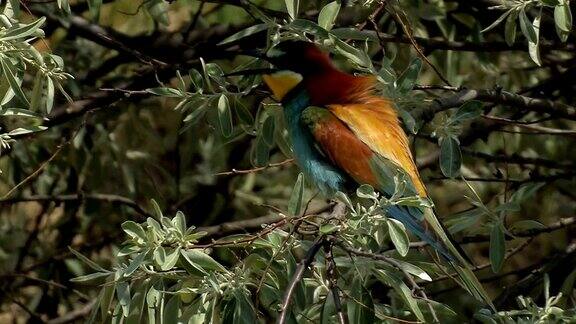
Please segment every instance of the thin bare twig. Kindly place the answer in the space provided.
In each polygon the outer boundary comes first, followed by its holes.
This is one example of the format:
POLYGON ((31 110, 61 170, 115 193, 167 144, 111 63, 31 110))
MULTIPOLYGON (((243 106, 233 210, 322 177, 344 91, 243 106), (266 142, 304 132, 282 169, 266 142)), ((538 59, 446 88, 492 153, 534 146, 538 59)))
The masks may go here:
POLYGON ((215 176, 225 176, 236 175, 253 173, 265 170, 269 168, 281 167, 290 164, 294 162, 294 159, 286 159, 286 160, 276 163, 271 163, 265 166, 249 169, 242 170, 232 169, 231 171, 216 173, 215 176))
POLYGON ((324 250, 327 264, 326 269, 327 276, 329 280, 329 288, 332 294, 337 315, 340 324, 347 324, 347 316, 343 313, 342 308, 342 304, 340 299, 339 290, 337 283, 337 269, 332 250, 333 246, 333 242, 326 241, 324 245, 324 250))
POLYGON ((280 315, 277 321, 278 324, 282 324, 286 323, 289 307, 292 301, 292 296, 296 287, 301 280, 303 276, 306 269, 311 265, 313 261, 315 256, 318 252, 324 243, 325 237, 320 237, 315 240, 313 244, 307 252, 305 258, 301 260, 297 267, 295 272, 290 281, 284 295, 280 315))

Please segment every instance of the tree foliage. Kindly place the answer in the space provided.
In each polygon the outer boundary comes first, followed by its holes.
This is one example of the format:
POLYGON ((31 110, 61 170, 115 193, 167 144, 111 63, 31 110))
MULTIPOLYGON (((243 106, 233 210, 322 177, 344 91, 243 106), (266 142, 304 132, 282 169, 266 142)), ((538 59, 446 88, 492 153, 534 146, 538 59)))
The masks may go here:
POLYGON ((576 9, 574 0, 483 0, 479 1, 419 0, 369 1, 164 0, 7 1, 0 6, 0 321, 155 323, 347 322, 352 323, 395 322, 570 323, 576 318, 576 266, 574 168, 576 57, 572 12, 576 9), (268 63, 242 54, 255 49, 266 50, 284 39, 306 39, 331 52, 340 69, 377 76, 379 94, 393 100, 412 143, 419 168, 435 202, 417 197, 401 174, 383 179, 394 194, 386 198, 366 184, 328 200, 301 174, 294 163, 280 105, 273 101, 258 76, 234 74, 245 69, 268 69, 268 63), (474 300, 455 280, 451 270, 409 234, 403 224, 381 212, 391 205, 435 207, 446 226, 475 262, 474 271, 493 297, 496 311, 474 300))

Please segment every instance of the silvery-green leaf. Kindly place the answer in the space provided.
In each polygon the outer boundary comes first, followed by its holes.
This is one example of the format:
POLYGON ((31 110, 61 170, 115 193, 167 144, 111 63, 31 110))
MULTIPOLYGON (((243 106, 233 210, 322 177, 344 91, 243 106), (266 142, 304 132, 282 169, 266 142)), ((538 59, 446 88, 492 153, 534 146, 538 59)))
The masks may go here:
POLYGON ((295 183, 289 200, 288 207, 288 212, 294 216, 298 216, 301 212, 303 199, 304 187, 304 178, 302 173, 300 173, 295 183))
POLYGON ((333 26, 340 9, 340 5, 337 1, 333 1, 324 6, 321 10, 318 17, 318 25, 326 30, 330 30, 333 26))
POLYGON ((492 224, 492 229, 490 235, 490 244, 489 255, 492 269, 494 273, 499 272, 503 266, 506 246, 505 245, 505 235, 501 225, 498 223, 492 224))
POLYGON ((570 32, 572 28, 572 16, 570 8, 569 2, 565 0, 560 5, 555 6, 554 13, 554 18, 556 26, 561 30, 565 32, 570 32))
POLYGON ((467 120, 474 119, 482 115, 482 102, 473 100, 467 102, 460 106, 453 116, 450 117, 450 121, 454 123, 460 123, 467 120))
POLYGON ((127 317, 129 315, 131 298, 130 297, 130 287, 128 282, 127 282, 122 281, 117 283, 117 287, 116 290, 117 294, 118 302, 122 309, 123 317, 127 317))
POLYGON ((528 41, 533 43, 537 43, 537 35, 532 22, 531 22, 527 16, 525 9, 521 9, 519 14, 520 16, 520 23, 521 29, 524 35, 528 40, 528 41))
POLYGON ((14 68, 7 57, 0 57, 0 64, 2 68, 2 72, 7 80, 11 88, 15 95, 21 102, 24 106, 29 108, 30 104, 28 100, 21 87, 22 79, 17 79, 14 73, 14 68))
POLYGON ((297 17, 299 9, 299 0, 285 0, 285 3, 287 10, 288 13, 293 20, 297 17))
POLYGON ((270 26, 265 23, 261 23, 263 24, 258 24, 251 26, 236 33, 228 37, 221 41, 218 45, 223 45, 234 42, 238 40, 252 35, 265 30, 269 28, 270 26))
POLYGON ((411 90, 416 82, 422 66, 422 62, 419 58, 415 58, 409 65, 406 69, 399 77, 396 82, 396 88, 399 93, 404 94, 411 90))
POLYGON ((490 25, 486 28, 481 31, 481 33, 483 33, 490 30, 494 28, 507 18, 514 9, 511 9, 505 12, 490 25))
POLYGON ((42 17, 29 24, 16 28, 12 28, 6 31, 6 35, 0 36, 0 40, 5 41, 12 40, 20 38, 25 38, 31 36, 39 30, 39 29, 44 23, 46 19, 45 17, 42 17))
POLYGON ((401 256, 406 256, 409 251, 409 244, 410 242, 404 224, 394 219, 388 218, 387 223, 391 239, 394 245, 401 256))
POLYGON ((514 10, 507 18, 505 25, 505 38, 506 42, 509 46, 513 45, 516 39, 516 35, 517 25, 516 23, 518 18, 519 12, 518 10, 514 10))
POLYGON ((442 172, 446 177, 453 178, 459 174, 460 170, 462 157, 460 147, 458 142, 456 138, 450 137, 445 138, 441 138, 440 143, 440 167, 442 172))
POLYGON ((86 275, 77 277, 70 279, 71 282, 87 284, 95 284, 95 281, 98 281, 103 278, 106 277, 110 276, 110 272, 97 272, 90 274, 86 275))
POLYGON ((542 64, 540 56, 539 42, 540 34, 540 25, 542 13, 540 10, 540 14, 534 19, 533 25, 536 35, 536 41, 534 42, 530 41, 528 45, 529 45, 529 54, 533 61, 539 66, 543 65, 542 64))
POLYGON ((49 115, 53 107, 55 93, 54 88, 54 83, 51 78, 52 77, 47 77, 46 80, 47 89, 46 98, 46 113, 49 115))
POLYGON ((121 226, 125 233, 129 235, 131 237, 137 239, 142 239, 144 242, 146 239, 146 234, 144 230, 141 225, 133 221, 125 221, 121 226))
POLYGON ((224 137, 231 137, 233 130, 233 126, 232 115, 230 107, 228 98, 225 94, 221 94, 217 106, 218 116, 218 120, 221 132, 224 137))

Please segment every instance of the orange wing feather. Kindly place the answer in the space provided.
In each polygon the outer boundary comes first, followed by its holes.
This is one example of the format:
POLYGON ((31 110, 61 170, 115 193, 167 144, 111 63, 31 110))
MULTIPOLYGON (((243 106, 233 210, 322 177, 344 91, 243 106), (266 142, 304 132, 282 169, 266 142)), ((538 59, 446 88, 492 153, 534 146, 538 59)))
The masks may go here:
POLYGON ((312 131, 314 137, 324 153, 327 155, 330 160, 340 168, 345 171, 357 182, 361 184, 365 183, 377 187, 377 181, 369 162, 371 158, 374 154, 370 148, 364 143, 341 121, 330 112, 326 112, 325 118, 317 120, 312 131))
POLYGON ((364 103, 359 103, 340 105, 328 105, 329 110, 349 127, 359 140, 366 144, 370 149, 385 158, 395 163, 406 171, 411 178, 416 189, 423 198, 427 196, 426 189, 420 178, 418 171, 413 159, 409 146, 408 138, 400 125, 397 114, 390 101, 376 96, 369 96, 363 99, 364 103))

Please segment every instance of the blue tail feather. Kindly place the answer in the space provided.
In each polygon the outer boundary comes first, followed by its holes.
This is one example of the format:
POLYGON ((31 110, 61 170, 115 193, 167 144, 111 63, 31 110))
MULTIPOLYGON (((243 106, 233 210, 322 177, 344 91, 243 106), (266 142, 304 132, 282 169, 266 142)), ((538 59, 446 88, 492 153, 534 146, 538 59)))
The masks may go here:
POLYGON ((412 233, 425 242, 429 244, 444 257, 449 261, 456 261, 454 256, 446 248, 442 242, 431 233, 424 228, 424 221, 423 212, 417 208, 402 206, 393 205, 385 208, 390 217, 399 221, 412 233))

